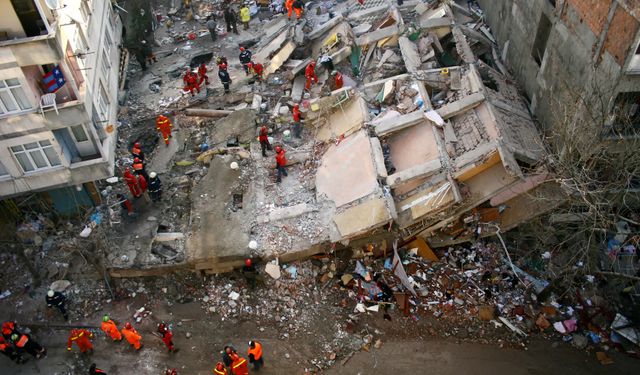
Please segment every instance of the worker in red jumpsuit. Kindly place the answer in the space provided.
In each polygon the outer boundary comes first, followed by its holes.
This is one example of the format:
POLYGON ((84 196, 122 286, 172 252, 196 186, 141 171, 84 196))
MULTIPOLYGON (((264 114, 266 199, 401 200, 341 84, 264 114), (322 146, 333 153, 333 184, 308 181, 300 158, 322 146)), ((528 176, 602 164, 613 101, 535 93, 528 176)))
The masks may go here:
POLYGON ((258 63, 252 62, 253 71, 256 79, 260 82, 262 81, 263 77, 264 70, 264 66, 260 63, 258 63))
POLYGON ((337 90, 343 87, 344 83, 343 81, 343 77, 341 73, 335 70, 330 74, 333 76, 334 80, 334 90, 337 90))
POLYGON ((93 337, 93 334, 89 331, 85 329, 72 329, 68 339, 67 350, 71 352, 73 341, 77 344, 79 348, 82 353, 90 352, 93 353, 93 346, 90 339, 93 337))
POLYGON ((315 68, 316 64, 315 61, 311 61, 305 70, 305 76, 306 80, 305 89, 309 91, 312 83, 316 83, 318 82, 318 78, 315 72, 315 68))
POLYGON ((195 91, 197 91, 197 93, 200 93, 200 88, 198 76, 194 73, 190 73, 188 77, 187 78, 187 91, 190 91, 191 95, 195 97, 195 91))
POLYGON ((138 182, 136 178, 131 172, 130 168, 127 167, 123 175, 125 181, 133 197, 136 198, 140 197, 142 193, 138 184, 138 182))
POLYGON ((144 176, 147 181, 149 179, 148 174, 146 170, 146 167, 143 161, 138 158, 134 158, 132 166, 133 170, 136 175, 140 175, 144 176))
POLYGON ((277 146, 275 147, 276 157, 275 155, 276 160, 277 178, 276 182, 281 182, 281 178, 284 174, 285 178, 288 175, 285 168, 287 161, 285 155, 285 150, 280 147, 281 146, 277 146))
POLYGON ((302 128, 301 123, 301 112, 299 108, 299 104, 297 103, 295 104, 294 104, 292 109, 293 123, 293 135, 297 138, 301 138, 301 132, 302 128))
POLYGON ((261 145, 262 154, 263 158, 267 156, 266 152, 267 150, 271 151, 271 146, 269 141, 268 132, 268 128, 264 125, 260 128, 259 137, 259 141, 261 145))
POLYGON ((163 115, 159 115, 156 120, 156 129, 161 132, 163 138, 166 145, 168 146, 169 144, 169 139, 171 135, 171 132, 172 124, 168 117, 167 117, 163 115))
POLYGON ((169 352, 177 352, 177 350, 174 345, 172 341, 173 335, 171 331, 167 325, 163 322, 159 324, 158 325, 158 331, 162 336, 162 340, 169 352))
POLYGON ((144 161, 145 156, 143 151, 142 151, 140 143, 136 142, 135 142, 131 151, 132 157, 140 159, 142 161, 144 161))
POLYGON ((203 80, 207 86, 208 84, 209 86, 209 79, 207 74, 207 68, 205 63, 202 63, 198 68, 199 84, 202 84, 203 80))
POLYGON ((239 356, 235 353, 234 352, 231 356, 232 362, 231 366, 231 370, 233 375, 247 375, 249 374, 248 369, 248 365, 247 360, 239 356))
POLYGON ((189 87, 188 89, 189 83, 189 78, 192 73, 191 69, 188 66, 183 77, 184 89, 184 91, 189 91, 189 87))

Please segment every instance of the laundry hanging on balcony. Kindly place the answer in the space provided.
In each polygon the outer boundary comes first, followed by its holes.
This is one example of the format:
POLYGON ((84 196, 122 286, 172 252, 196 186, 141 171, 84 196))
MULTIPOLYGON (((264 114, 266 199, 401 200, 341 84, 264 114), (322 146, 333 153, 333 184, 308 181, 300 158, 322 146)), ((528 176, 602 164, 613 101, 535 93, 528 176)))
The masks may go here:
POLYGON ((60 68, 56 65, 51 72, 48 73, 43 76, 43 82, 47 90, 47 92, 52 93, 56 92, 59 89, 66 83, 64 76, 60 68))

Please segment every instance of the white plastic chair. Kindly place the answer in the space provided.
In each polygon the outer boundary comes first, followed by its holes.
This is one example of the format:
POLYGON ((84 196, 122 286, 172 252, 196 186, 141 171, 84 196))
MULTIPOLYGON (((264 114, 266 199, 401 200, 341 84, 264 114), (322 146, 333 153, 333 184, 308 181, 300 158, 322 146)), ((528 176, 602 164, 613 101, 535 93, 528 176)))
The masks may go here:
POLYGON ((41 108, 41 112, 44 117, 44 109, 47 108, 54 108, 54 109, 59 116, 59 113, 57 107, 56 98, 56 94, 54 93, 49 93, 41 96, 40 104, 41 108))

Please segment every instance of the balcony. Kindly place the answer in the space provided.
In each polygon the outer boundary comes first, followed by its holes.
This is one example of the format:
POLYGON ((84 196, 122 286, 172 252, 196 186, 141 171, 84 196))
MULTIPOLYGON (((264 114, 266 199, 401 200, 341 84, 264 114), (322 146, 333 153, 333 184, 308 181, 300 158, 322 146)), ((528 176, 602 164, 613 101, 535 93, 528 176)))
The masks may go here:
POLYGON ((54 23, 53 13, 45 6, 43 0, 0 0, 0 11, 2 15, 2 23, 0 26, 0 46, 13 45, 17 43, 22 43, 36 41, 50 35, 54 27, 50 26, 54 23))

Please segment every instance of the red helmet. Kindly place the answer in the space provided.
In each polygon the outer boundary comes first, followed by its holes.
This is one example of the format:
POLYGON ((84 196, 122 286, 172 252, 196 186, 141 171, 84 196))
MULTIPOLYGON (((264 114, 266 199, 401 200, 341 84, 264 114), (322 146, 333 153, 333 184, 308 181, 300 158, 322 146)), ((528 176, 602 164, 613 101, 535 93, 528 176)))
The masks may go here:
POLYGON ((140 148, 141 147, 140 143, 136 142, 134 144, 135 149, 136 148, 140 148))
POLYGON ((244 47, 240 47, 240 51, 242 52, 246 50, 245 49, 244 47))
POLYGON ((137 157, 135 157, 133 161, 135 162, 133 163, 139 163, 142 161, 137 157))
POLYGON ((158 332, 163 333, 166 329, 167 331, 167 328, 165 324, 166 323, 159 323, 158 326, 158 332))
POLYGON ((128 329, 132 329, 132 327, 131 323, 128 322, 125 324, 125 328, 128 329))
POLYGON ((224 364, 220 362, 219 361, 216 365, 216 369, 220 371, 224 370, 224 364))
POLYGON ((250 68, 252 68, 254 64, 252 63, 254 62, 250 62, 246 65, 250 68))
POLYGON ((219 65, 219 69, 224 70, 228 69, 227 68, 227 64, 223 63, 222 63, 219 65))
POLYGON ((245 265, 247 266, 251 266, 252 264, 252 260, 250 259, 246 259, 245 261, 245 265))
POLYGON ((283 150, 282 149, 280 146, 276 146, 275 148, 275 152, 278 153, 283 150))

